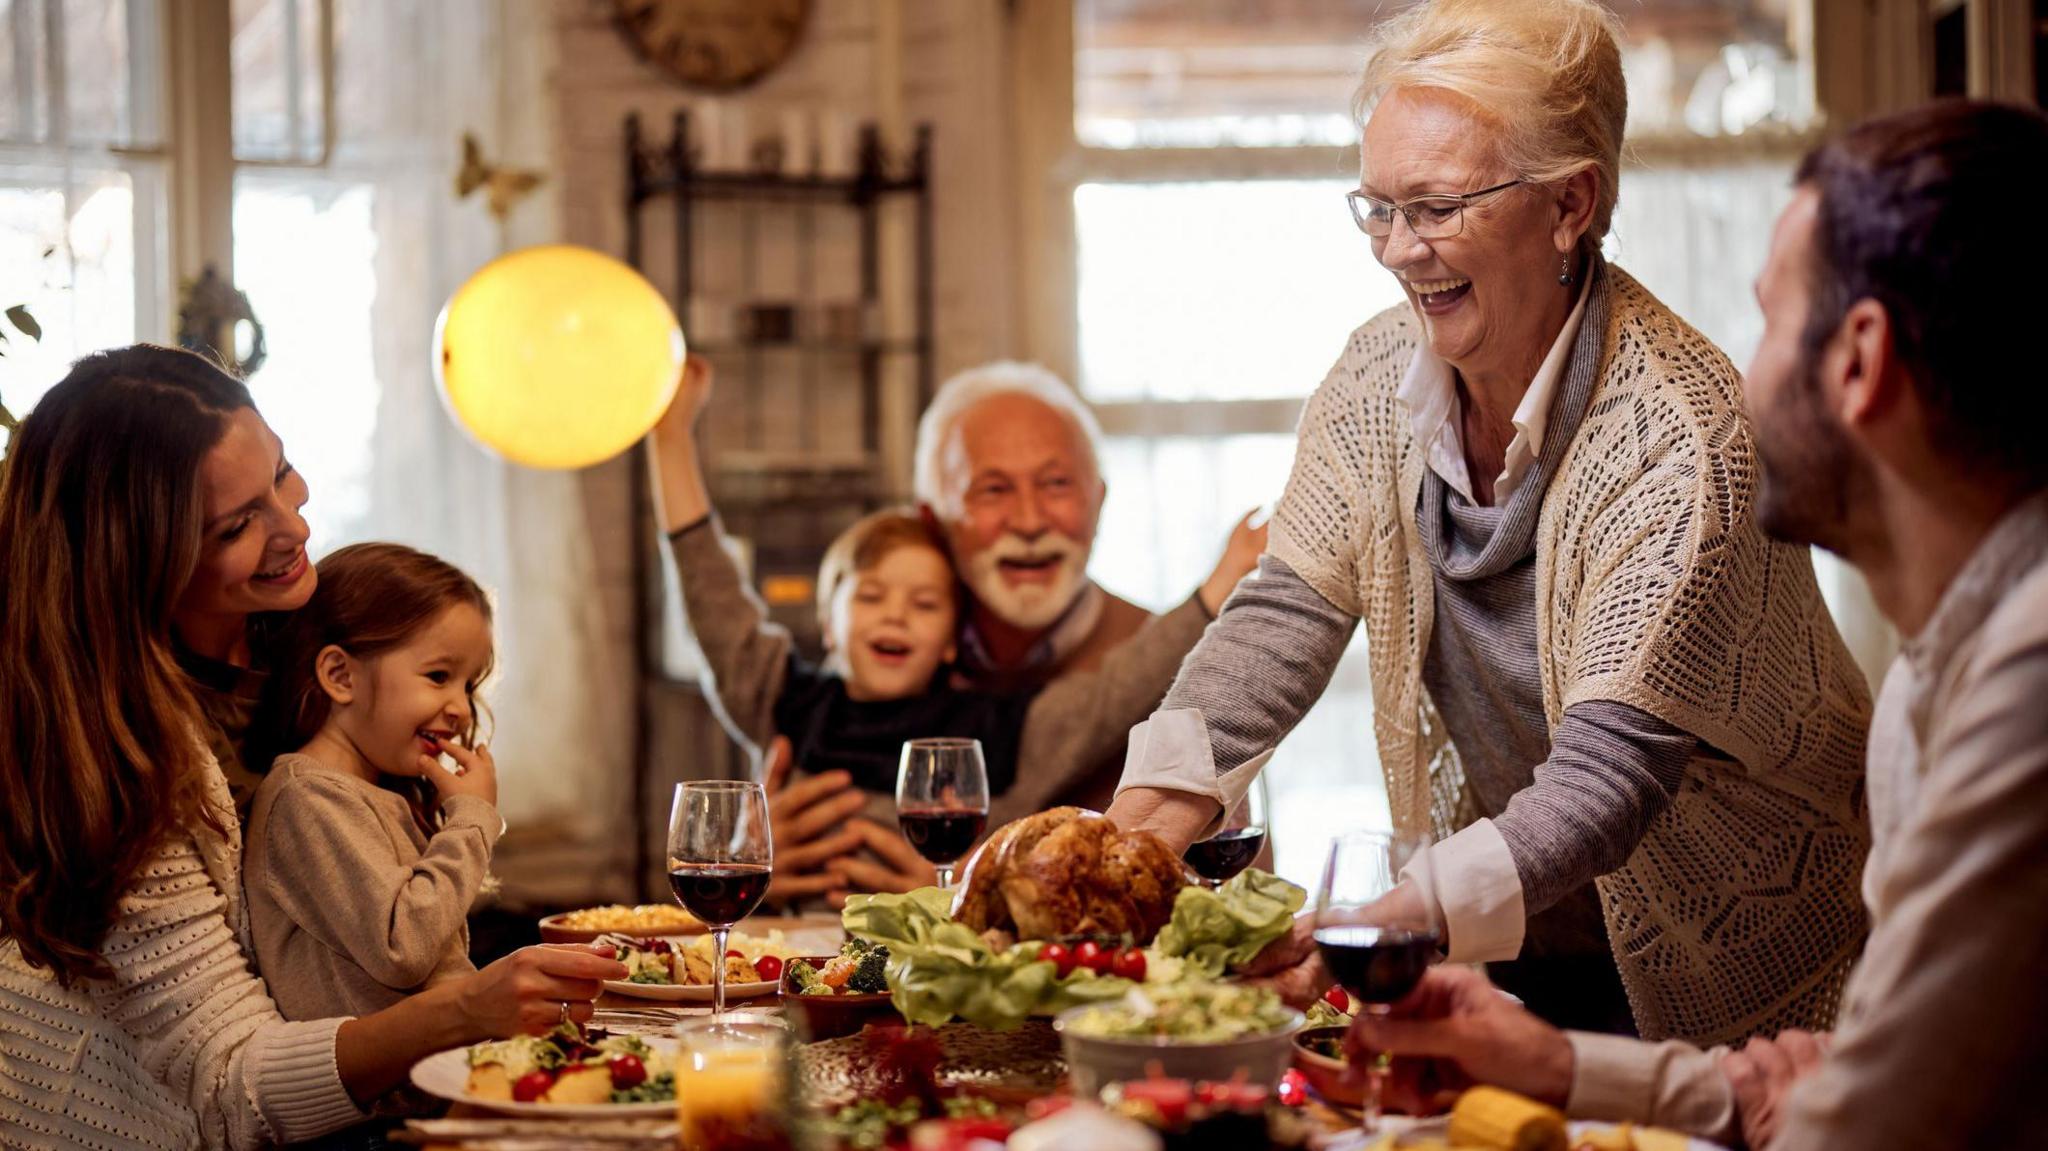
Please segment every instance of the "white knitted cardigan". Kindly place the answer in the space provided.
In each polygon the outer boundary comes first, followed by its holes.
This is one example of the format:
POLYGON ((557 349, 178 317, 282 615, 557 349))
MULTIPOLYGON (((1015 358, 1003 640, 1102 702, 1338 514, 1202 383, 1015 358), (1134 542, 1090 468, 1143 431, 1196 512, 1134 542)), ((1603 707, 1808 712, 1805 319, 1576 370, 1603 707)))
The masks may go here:
MULTIPOLYGON (((1545 713, 1553 731, 1569 706, 1598 699, 1631 705, 1693 733, 1739 762, 1739 767, 1694 769, 1622 868, 1598 880, 1611 944, 1642 1036, 1714 1043, 1786 1027, 1826 1028, 1865 930, 1857 878, 1869 843, 1860 764, 1870 705, 1868 688, 1832 626, 1804 550, 1768 542, 1754 522, 1755 459, 1732 364, 1628 275, 1609 266, 1610 311, 1601 354, 1599 378, 1582 424, 1543 499, 1536 538, 1538 648, 1545 713)), ((1433 610, 1433 579, 1415 517, 1426 463, 1396 392, 1421 337, 1410 309, 1401 305, 1359 327, 1302 416, 1295 467, 1272 522, 1270 550, 1331 601, 1367 623, 1375 733, 1396 824, 1448 833, 1475 817, 1456 756, 1421 682, 1433 610)))
POLYGON ((101 952, 115 970, 112 979, 82 981, 67 989, 25 961, 15 941, 0 942, 0 1147, 122 1149, 250 1148, 304 1140, 365 1118, 340 1083, 333 1046, 340 1020, 284 1022, 247 959, 235 925, 241 914, 239 828, 225 779, 210 753, 206 758, 206 802, 227 830, 182 829, 168 837, 121 898, 101 952))

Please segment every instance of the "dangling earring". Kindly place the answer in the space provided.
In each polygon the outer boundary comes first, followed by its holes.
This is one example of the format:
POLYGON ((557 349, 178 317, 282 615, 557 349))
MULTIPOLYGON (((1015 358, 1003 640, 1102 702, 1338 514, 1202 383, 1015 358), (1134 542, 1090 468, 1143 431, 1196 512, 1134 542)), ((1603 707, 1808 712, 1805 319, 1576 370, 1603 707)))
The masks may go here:
POLYGON ((1561 258, 1560 272, 1558 276, 1558 284, 1568 287, 1574 282, 1571 273, 1571 259, 1568 253, 1561 258))

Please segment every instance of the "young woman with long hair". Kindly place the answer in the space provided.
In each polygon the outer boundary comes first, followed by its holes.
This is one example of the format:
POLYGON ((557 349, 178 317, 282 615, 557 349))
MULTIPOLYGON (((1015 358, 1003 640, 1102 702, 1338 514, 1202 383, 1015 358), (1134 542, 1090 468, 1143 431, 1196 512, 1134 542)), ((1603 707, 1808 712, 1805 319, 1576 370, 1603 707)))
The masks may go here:
POLYGON ((398 1084, 412 1063, 435 1050, 586 1017, 603 978, 623 977, 620 966, 585 949, 531 948, 364 1018, 284 1022, 244 953, 239 820, 200 705, 176 655, 179 646, 219 659, 250 661, 250 617, 300 607, 313 590, 299 509, 307 492, 241 384, 194 354, 140 345, 83 358, 20 425, 0 476, 0 1123, 10 1143, 30 1147, 248 1147, 305 1140, 363 1120, 362 1106, 398 1084))

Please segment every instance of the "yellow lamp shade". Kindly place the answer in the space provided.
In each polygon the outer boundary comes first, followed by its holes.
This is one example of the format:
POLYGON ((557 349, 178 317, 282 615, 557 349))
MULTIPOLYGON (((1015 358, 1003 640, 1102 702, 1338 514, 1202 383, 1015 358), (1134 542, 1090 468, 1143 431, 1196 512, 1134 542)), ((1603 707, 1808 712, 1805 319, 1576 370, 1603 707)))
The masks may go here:
POLYGON ((477 440, 509 461, 536 468, 577 469, 608 459, 630 447, 650 430, 672 400, 685 354, 684 338, 673 312, 656 288, 630 267, 598 252, 570 245, 546 245, 513 252, 486 265, 457 290, 444 307, 435 327, 434 359, 437 382, 451 415, 477 440))

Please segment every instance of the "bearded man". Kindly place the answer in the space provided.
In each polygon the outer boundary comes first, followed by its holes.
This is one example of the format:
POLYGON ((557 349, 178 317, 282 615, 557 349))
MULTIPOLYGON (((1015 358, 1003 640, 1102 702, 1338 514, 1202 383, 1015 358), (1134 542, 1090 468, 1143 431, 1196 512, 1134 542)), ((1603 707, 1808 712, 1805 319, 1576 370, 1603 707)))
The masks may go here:
MULTIPOLYGON (((920 421, 915 454, 915 498, 948 545, 956 571, 969 593, 952 673, 959 687, 1000 694, 1030 692, 1070 672, 1096 670, 1121 644, 1137 643, 1178 663, 1264 548, 1265 527, 1251 527, 1251 514, 1237 524, 1215 569, 1196 592, 1165 614, 1156 615, 1103 589, 1086 572, 1107 489, 1099 465, 1100 426, 1082 399, 1058 377, 1038 365, 997 361, 964 371, 944 383, 920 421)), ((785 757, 772 753, 768 774, 777 858, 776 898, 910 889, 933 882, 933 871, 897 833, 877 797, 862 795, 842 772, 792 777, 785 757)), ((1123 748, 1096 763, 1064 764, 1057 772, 1022 773, 1008 792, 992 798, 989 827, 1067 802, 1101 811, 1109 805, 1121 775, 1123 748)))

